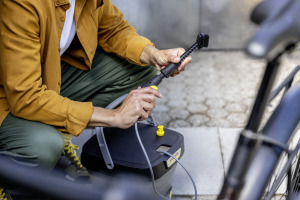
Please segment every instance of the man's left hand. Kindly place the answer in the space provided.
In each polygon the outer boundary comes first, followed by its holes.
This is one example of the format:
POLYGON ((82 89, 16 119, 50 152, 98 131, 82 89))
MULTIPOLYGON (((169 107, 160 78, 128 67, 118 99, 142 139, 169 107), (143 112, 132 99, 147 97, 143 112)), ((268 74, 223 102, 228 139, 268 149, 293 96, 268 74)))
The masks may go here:
MULTIPOLYGON (((168 49, 164 50, 160 50, 151 45, 146 45, 142 53, 140 58, 141 62, 146 64, 155 66, 158 70, 160 70, 171 63, 176 63, 180 62, 180 57, 185 51, 185 49, 181 48, 168 49)), ((186 65, 192 62, 192 59, 189 55, 171 75, 172 77, 178 75, 180 72, 185 70, 186 65)))

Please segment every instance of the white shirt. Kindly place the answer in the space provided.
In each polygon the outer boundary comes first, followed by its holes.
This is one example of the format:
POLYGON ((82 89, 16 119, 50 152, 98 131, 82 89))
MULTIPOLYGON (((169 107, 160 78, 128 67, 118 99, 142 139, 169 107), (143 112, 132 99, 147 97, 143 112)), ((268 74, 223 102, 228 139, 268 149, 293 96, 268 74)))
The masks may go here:
POLYGON ((75 7, 75 0, 69 0, 71 6, 66 12, 66 16, 64 25, 61 36, 60 41, 60 55, 61 55, 67 50, 75 36, 76 32, 76 27, 74 15, 75 7))

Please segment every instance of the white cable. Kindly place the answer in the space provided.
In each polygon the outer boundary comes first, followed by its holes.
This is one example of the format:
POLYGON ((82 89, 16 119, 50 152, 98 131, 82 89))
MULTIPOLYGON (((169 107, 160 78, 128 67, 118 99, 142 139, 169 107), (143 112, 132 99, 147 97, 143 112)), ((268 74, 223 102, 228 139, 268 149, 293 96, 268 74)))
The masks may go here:
POLYGON ((146 159, 149 166, 150 171, 151 175, 153 188, 157 195, 158 195, 164 199, 165 199, 169 200, 170 199, 166 197, 159 193, 156 188, 155 183, 153 170, 148 156, 143 144, 140 138, 137 126, 137 123, 135 123, 135 129, 137 137, 138 140, 142 149, 146 159))
MULTIPOLYGON (((136 135, 142 149, 150 169, 151 176, 153 188, 156 194, 157 194, 164 199, 169 199, 158 192, 155 185, 154 175, 151 163, 150 162, 148 155, 146 151, 139 135, 139 132, 137 127, 137 123, 135 123, 135 127, 136 135)), ((167 152, 163 151, 157 150, 157 152, 165 154, 175 159, 183 168, 186 172, 190 178, 193 184, 195 192, 195 200, 197 200, 197 190, 196 185, 194 181, 194 180, 191 175, 181 162, 173 155, 167 152)))
POLYGON ((175 159, 182 167, 186 172, 190 178, 194 187, 195 195, 195 200, 197 200, 197 188, 195 183, 194 180, 191 175, 181 162, 182 161, 180 161, 173 155, 167 152, 159 150, 156 151, 160 153, 166 154, 171 157, 175 159))

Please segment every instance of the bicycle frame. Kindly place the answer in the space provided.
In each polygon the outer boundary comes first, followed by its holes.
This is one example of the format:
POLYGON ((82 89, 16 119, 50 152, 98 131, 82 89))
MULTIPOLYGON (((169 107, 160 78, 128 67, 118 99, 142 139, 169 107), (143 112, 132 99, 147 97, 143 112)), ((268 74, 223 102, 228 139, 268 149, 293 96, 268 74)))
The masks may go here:
MULTIPOLYGON (((280 58, 286 52, 282 52, 276 56, 272 61, 268 61, 262 81, 247 125, 240 135, 236 148, 231 161, 227 175, 225 178, 223 186, 217 200, 233 200, 240 199, 240 195, 245 183, 245 178, 248 173, 249 167, 255 165, 251 160, 263 142, 259 138, 258 131, 263 114, 276 76, 280 63, 280 58)), ((283 112, 291 102, 299 101, 299 97, 295 94, 292 100, 284 100, 277 109, 273 116, 264 129, 263 132, 272 132, 271 138, 276 138, 280 142, 277 144, 287 143, 286 138, 288 139, 293 132, 289 128, 284 137, 279 137, 283 133, 276 130, 280 127, 273 128, 274 124, 284 122, 287 118, 280 117, 280 120, 275 120, 278 115, 283 112), (282 106, 286 104, 287 106, 282 106)), ((269 156, 268 158, 269 169, 274 168, 277 160, 282 150, 281 148, 277 148, 278 156, 273 156, 274 163, 269 161, 269 156)), ((294 129, 300 119, 300 112, 299 115, 292 116, 297 123, 291 128, 294 129)), ((287 51, 294 47, 294 44, 285 50, 287 51)), ((252 194, 250 199, 259 199, 257 198, 253 198, 252 194)), ((253 169, 253 173, 259 169, 253 169)), ((270 147, 266 147, 266 149, 270 149, 270 147)), ((255 181, 257 180, 253 179, 253 184, 255 181)), ((246 199, 245 195, 242 199, 246 199)), ((264 170, 260 169, 263 173, 264 170)), ((299 90, 299 96, 300 94, 300 88, 299 90)), ((271 151, 275 151, 272 148, 271 151)))

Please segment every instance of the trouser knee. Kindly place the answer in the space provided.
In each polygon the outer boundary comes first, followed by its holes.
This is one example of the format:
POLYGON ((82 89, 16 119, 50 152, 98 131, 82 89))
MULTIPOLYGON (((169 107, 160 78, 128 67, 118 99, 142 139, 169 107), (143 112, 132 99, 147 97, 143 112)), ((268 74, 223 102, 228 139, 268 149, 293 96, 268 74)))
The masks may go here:
POLYGON ((58 130, 52 126, 48 125, 42 123, 18 118, 13 116, 10 113, 5 119, 2 124, 0 128, 0 153, 5 154, 12 156, 17 160, 26 165, 33 166, 44 166, 48 170, 52 169, 55 165, 59 158, 62 153, 64 144, 61 136, 58 130))
POLYGON ((34 163, 47 169, 51 169, 55 166, 61 155, 63 151, 64 145, 64 143, 62 137, 59 133, 55 128, 50 126, 51 127, 49 128, 53 130, 48 130, 48 134, 43 134, 43 136, 34 138, 33 145, 30 151, 33 153, 28 152, 31 154, 35 157, 33 160, 34 163))

